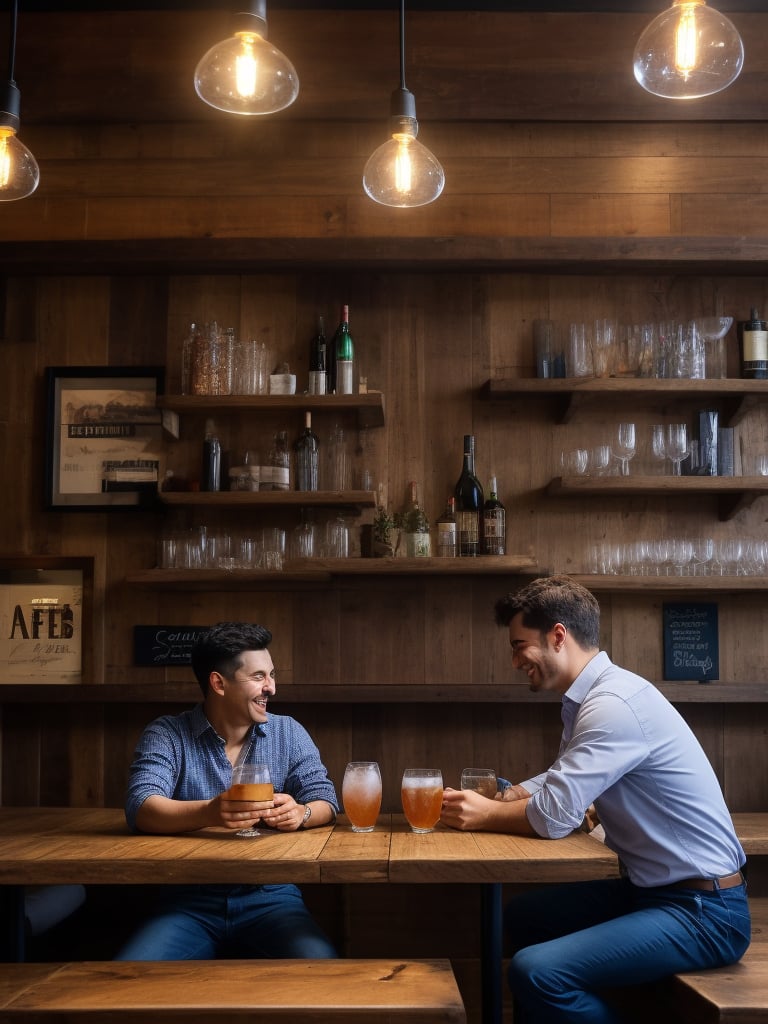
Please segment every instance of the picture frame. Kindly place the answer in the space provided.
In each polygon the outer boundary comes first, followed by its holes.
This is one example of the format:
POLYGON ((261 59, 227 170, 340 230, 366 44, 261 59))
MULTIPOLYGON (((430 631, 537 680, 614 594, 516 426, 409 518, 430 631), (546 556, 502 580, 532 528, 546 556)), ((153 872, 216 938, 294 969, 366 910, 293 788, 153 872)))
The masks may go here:
POLYGON ((120 510, 146 508, 156 502, 161 462, 163 431, 162 411, 157 408, 156 399, 164 388, 164 368, 155 366, 123 367, 46 367, 46 403, 45 502, 49 509, 76 511, 120 510))

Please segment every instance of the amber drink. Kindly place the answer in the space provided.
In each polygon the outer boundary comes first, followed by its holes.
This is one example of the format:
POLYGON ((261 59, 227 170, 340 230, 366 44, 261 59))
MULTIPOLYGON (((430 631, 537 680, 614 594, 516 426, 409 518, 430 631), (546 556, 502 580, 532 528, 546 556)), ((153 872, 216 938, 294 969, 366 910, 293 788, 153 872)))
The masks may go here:
MULTIPOLYGON (((226 796, 233 801, 253 801, 262 802, 268 806, 273 806, 274 790, 267 764, 261 763, 253 763, 233 766, 231 783, 226 796)), ((235 835, 241 838, 248 838, 257 837, 261 834, 255 827, 251 826, 235 832, 235 835)))
POLYGON ((490 799, 494 799, 498 791, 498 784, 496 775, 494 770, 490 769, 484 769, 466 768, 462 771, 461 780, 461 790, 473 790, 490 799))
POLYGON ((353 831, 358 832, 373 832, 380 810, 382 797, 382 785, 379 767, 376 762, 350 762, 346 767, 342 787, 342 802, 353 831))
POLYGON ((401 786, 401 797, 404 814, 413 832, 420 833, 432 832, 440 817, 443 792, 442 775, 440 769, 405 769, 401 786))

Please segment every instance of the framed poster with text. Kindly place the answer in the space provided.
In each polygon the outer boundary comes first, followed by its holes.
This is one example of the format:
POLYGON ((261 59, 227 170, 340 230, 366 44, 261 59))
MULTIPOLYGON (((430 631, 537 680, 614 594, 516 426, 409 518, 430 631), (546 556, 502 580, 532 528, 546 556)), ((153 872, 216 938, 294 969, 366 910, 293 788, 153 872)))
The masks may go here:
POLYGON ((76 511, 137 508, 154 502, 157 493, 162 449, 162 415, 156 404, 156 396, 163 390, 164 370, 159 367, 48 367, 46 371, 47 415, 45 495, 48 508, 76 511))

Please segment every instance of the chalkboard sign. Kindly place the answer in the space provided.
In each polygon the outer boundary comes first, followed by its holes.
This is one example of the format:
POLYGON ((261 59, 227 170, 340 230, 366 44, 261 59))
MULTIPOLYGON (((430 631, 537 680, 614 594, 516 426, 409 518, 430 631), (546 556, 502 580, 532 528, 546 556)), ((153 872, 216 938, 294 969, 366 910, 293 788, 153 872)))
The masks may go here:
POLYGON ((718 606, 713 603, 664 603, 663 608, 664 648, 664 680, 695 680, 703 683, 719 678, 718 606))
POLYGON ((134 664, 141 666, 176 666, 189 665, 191 661, 191 649, 205 630, 199 626, 153 626, 135 625, 134 630, 134 664))

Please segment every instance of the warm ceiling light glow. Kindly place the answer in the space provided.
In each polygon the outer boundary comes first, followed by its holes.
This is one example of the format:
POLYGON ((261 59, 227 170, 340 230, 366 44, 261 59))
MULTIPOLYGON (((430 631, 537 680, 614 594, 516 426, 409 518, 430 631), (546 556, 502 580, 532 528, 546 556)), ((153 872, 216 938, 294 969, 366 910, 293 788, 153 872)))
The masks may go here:
POLYGON ((400 87, 392 93, 390 114, 391 138, 375 150, 365 165, 363 177, 363 189, 369 197, 381 205, 405 208, 422 206, 432 202, 442 193, 445 182, 444 171, 436 157, 417 140, 418 128, 414 96, 405 86, 404 0, 400 2, 400 87))
POLYGON ((251 12, 237 14, 232 36, 213 46, 198 63, 194 78, 196 92, 203 101, 216 109, 243 115, 259 115, 275 113, 289 106, 296 100, 299 90, 299 80, 296 70, 287 57, 267 41, 266 0, 253 0, 251 12))
POLYGON ((39 167, 32 153, 16 136, 20 123, 20 93, 14 79, 16 31, 18 8, 17 0, 13 0, 11 7, 8 79, 0 88, 0 202, 17 200, 25 198, 34 192, 39 182, 39 167))
POLYGON ((743 43, 734 25, 724 16, 706 4, 706 0, 675 0, 674 5, 651 22, 640 36, 634 51, 634 75, 639 84, 648 91, 663 98, 690 99, 715 94, 730 85, 741 72, 744 56, 743 43))

